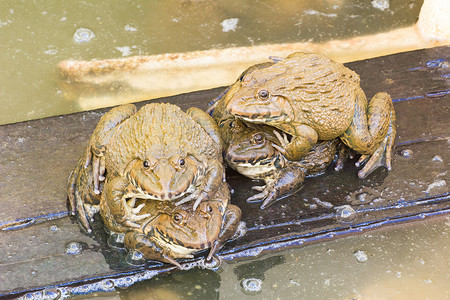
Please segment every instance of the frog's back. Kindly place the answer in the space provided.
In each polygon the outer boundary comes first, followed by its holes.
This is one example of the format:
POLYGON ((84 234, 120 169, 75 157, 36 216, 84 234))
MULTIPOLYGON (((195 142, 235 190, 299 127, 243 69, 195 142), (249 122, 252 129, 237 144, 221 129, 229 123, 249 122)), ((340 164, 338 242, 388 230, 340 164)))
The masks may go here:
POLYGON ((152 103, 143 107, 134 115, 121 124, 110 144, 107 153, 110 157, 110 161, 114 161, 119 169, 133 158, 137 157, 144 159, 149 155, 157 157, 169 157, 178 153, 189 153, 193 154, 200 153, 209 157, 216 157, 220 156, 220 150, 213 140, 200 125, 191 118, 176 105, 161 103, 152 103))
POLYGON ((319 54, 307 53, 295 53, 275 64, 285 68, 285 72, 283 76, 276 76, 267 83, 275 94, 279 94, 287 98, 294 111, 293 121, 297 123, 305 124, 314 128, 319 133, 319 139, 329 139, 337 137, 350 125, 354 112, 356 91, 360 89, 359 82, 359 76, 354 72, 341 64, 319 54))

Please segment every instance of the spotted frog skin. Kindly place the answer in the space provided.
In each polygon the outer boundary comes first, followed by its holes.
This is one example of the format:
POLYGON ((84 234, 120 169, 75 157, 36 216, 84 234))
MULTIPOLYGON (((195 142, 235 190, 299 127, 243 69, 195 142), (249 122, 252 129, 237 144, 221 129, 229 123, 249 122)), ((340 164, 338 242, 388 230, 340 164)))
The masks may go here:
POLYGON ((296 161, 304 157, 318 140, 330 140, 338 137, 349 147, 362 155, 356 166, 365 164, 358 174, 360 178, 364 178, 379 166, 385 166, 390 170, 396 130, 396 119, 392 101, 388 93, 378 93, 369 102, 360 87, 358 75, 338 62, 333 61, 320 54, 304 53, 297 52, 266 66, 250 69, 234 84, 230 87, 227 93, 221 100, 223 108, 222 114, 230 114, 247 122, 270 125, 293 137, 288 142, 281 139, 278 148, 289 161, 296 161))
POLYGON ((225 140, 224 156, 227 164, 241 174, 253 179, 261 179, 265 181, 265 185, 261 186, 252 186, 253 189, 260 192, 248 198, 246 202, 262 201, 261 209, 265 208, 277 201, 295 193, 301 189, 306 176, 312 176, 317 175, 324 171, 335 159, 337 153, 341 154, 337 163, 336 169, 341 168, 345 153, 345 151, 338 151, 342 145, 338 139, 326 141, 322 141, 313 146, 309 152, 299 161, 290 161, 280 152, 276 146, 280 138, 287 139, 286 135, 281 133, 270 126, 257 124, 245 123, 238 120, 229 119, 222 123, 221 131, 228 132, 229 139, 225 140))
POLYGON ((146 214, 138 214, 145 205, 144 203, 136 207, 128 203, 135 203, 134 199, 142 199, 175 202, 179 205, 195 199, 194 211, 201 202, 212 198, 223 181, 224 171, 222 161, 222 143, 217 126, 211 117, 199 109, 191 108, 185 113, 179 107, 169 104, 153 103, 142 107, 138 112, 134 104, 124 105, 114 108, 103 116, 95 129, 85 153, 80 159, 69 179, 68 196, 72 214, 76 215, 85 229, 90 232, 90 222, 100 202, 108 204, 113 218, 124 226, 140 228, 139 221, 150 216, 146 214))

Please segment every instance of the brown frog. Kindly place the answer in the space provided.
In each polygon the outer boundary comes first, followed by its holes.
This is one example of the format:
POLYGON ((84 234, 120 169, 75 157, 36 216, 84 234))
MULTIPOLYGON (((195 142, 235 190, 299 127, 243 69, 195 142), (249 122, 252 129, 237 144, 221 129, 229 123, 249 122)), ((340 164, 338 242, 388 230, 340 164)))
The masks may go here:
POLYGON ((295 161, 304 157, 318 140, 331 140, 338 137, 349 147, 362 155, 356 166, 365 165, 358 173, 360 178, 364 178, 379 166, 384 165, 390 170, 396 130, 396 119, 392 101, 388 93, 378 93, 369 102, 360 86, 358 75, 338 62, 333 61, 320 54, 304 53, 297 52, 266 66, 255 68, 244 73, 242 77, 232 85, 217 105, 224 108, 217 111, 222 114, 230 114, 247 122, 271 125, 293 137, 289 142, 278 135, 280 146, 275 146, 288 160, 295 161))
POLYGON ((80 159, 69 179, 68 195, 72 214, 76 214, 86 230, 91 231, 89 223, 93 215, 97 211, 101 192, 101 201, 109 203, 111 207, 111 215, 124 226, 140 228, 139 221, 149 217, 148 213, 137 215, 145 205, 134 206, 135 199, 144 199, 164 201, 174 201, 181 204, 195 199, 194 210, 201 202, 212 198, 223 181, 224 171, 222 160, 222 141, 218 132, 218 127, 209 115, 197 108, 191 108, 185 114, 179 107, 169 104, 153 103, 142 107, 138 112, 133 104, 123 105, 112 109, 101 118, 91 138, 85 154, 80 159), (88 171, 92 173, 92 180, 89 175, 88 171))
POLYGON ((248 198, 246 202, 262 201, 262 209, 281 199, 293 194, 301 189, 306 176, 316 176, 323 172, 335 159, 336 154, 340 153, 335 169, 340 169, 346 153, 345 149, 338 139, 320 142, 313 146, 309 152, 300 161, 290 161, 278 150, 279 140, 278 134, 288 141, 285 133, 274 133, 274 128, 266 125, 246 123, 237 120, 229 119, 221 124, 221 131, 228 133, 229 140, 225 139, 224 157, 227 164, 241 174, 253 179, 261 179, 265 181, 265 186, 255 186, 251 188, 260 192, 248 198))
POLYGON ((146 217, 138 221, 139 227, 137 228, 122 225, 122 223, 117 222, 112 213, 115 209, 106 201, 102 201, 101 208, 101 214, 105 225, 111 232, 125 234, 124 243, 128 250, 138 250, 148 259, 157 260, 175 265, 181 270, 182 266, 174 259, 181 258, 192 258, 194 253, 206 249, 211 248, 207 257, 208 261, 224 243, 234 235, 240 222, 241 212, 237 206, 227 203, 230 198, 229 189, 224 181, 212 199, 201 202, 195 211, 190 203, 178 205, 172 202, 165 202, 154 200, 137 200, 137 205, 143 205, 141 212, 146 217))

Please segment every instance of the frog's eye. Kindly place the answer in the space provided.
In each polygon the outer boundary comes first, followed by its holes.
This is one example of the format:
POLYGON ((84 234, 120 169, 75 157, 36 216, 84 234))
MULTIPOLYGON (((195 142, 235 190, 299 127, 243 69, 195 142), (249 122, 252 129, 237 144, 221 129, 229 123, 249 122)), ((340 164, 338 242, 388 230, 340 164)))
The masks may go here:
POLYGON ((144 160, 143 162, 143 166, 146 170, 147 169, 150 167, 150 162, 148 160, 144 160))
POLYGON ((252 143, 258 145, 263 144, 265 140, 265 138, 263 134, 261 133, 257 133, 252 136, 252 143))
POLYGON ((176 213, 173 215, 173 219, 176 224, 180 224, 183 220, 183 216, 179 213, 176 213))
POLYGON ((178 161, 178 163, 180 167, 184 167, 185 165, 185 159, 184 158, 180 158, 178 161))
POLYGON ((268 91, 263 89, 264 90, 261 90, 258 92, 258 96, 260 99, 265 100, 269 98, 269 93, 268 91))
POLYGON ((213 209, 211 205, 208 205, 207 208, 207 212, 211 214, 213 213, 213 209))

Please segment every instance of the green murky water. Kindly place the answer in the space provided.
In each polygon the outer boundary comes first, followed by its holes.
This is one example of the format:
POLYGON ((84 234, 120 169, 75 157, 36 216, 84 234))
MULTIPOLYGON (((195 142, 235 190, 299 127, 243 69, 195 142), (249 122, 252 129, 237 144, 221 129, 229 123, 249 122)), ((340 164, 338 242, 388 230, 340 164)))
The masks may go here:
POLYGON ((76 1, 2 0, 0 4, 0 108, 0 124, 10 123, 79 111, 77 104, 66 100, 56 82, 56 66, 59 61, 70 59, 84 60, 114 58, 131 55, 147 55, 239 46, 248 46, 269 43, 296 42, 306 41, 317 42, 368 34, 412 25, 416 20, 423 0, 400 1, 374 0, 347 1, 343 0, 306 1, 279 0, 275 1, 243 1, 239 0, 217 1, 210 0, 130 1, 115 0, 101 1, 76 1), (89 42, 77 43, 73 37, 78 28, 90 29, 95 36, 89 42))

